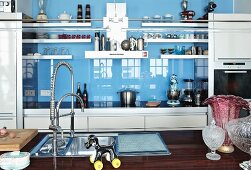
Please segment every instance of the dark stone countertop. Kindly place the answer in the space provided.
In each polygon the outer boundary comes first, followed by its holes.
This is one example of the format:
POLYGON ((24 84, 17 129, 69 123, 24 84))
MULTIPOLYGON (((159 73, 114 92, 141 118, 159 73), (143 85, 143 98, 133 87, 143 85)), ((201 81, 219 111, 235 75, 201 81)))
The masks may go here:
MULTIPOLYGON (((217 161, 208 160, 205 155, 209 152, 209 150, 202 140, 201 130, 189 130, 185 131, 165 131, 159 132, 168 147, 172 155, 166 156, 120 156, 119 158, 122 162, 120 170, 184 170, 241 170, 239 163, 249 160, 250 156, 236 148, 234 152, 230 154, 218 153, 221 155, 221 159, 217 161)), ((88 157, 65 157, 67 158, 59 157, 55 158, 52 157, 48 158, 30 158, 30 165, 25 169, 30 170, 39 170, 43 169, 50 170, 94 170, 93 164, 90 163, 88 157)), ((25 146, 21 151, 30 151, 38 142, 42 137, 46 135, 45 133, 39 133, 36 137, 25 146)), ((114 170, 110 163, 105 160, 103 160, 104 167, 103 170, 114 170)))

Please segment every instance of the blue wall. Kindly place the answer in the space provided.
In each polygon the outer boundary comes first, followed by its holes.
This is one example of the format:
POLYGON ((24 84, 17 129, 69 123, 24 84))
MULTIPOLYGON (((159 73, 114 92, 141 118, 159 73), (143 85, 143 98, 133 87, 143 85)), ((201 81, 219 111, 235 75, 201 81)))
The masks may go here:
MULTIPOLYGON (((179 89, 185 88, 183 81, 184 78, 205 78, 207 75, 207 64, 206 60, 174 60, 160 59, 160 48, 172 48, 176 45, 185 45, 183 44, 149 44, 146 48, 149 52, 149 59, 122 59, 110 60, 111 59, 96 60, 84 59, 84 51, 93 50, 93 43, 85 43, 83 44, 39 44, 37 48, 40 53, 43 53, 44 48, 48 47, 52 49, 56 48, 59 50, 63 47, 68 49, 73 56, 73 60, 67 60, 73 66, 75 78, 74 82, 76 91, 77 82, 81 82, 83 90, 83 83, 87 83, 90 101, 118 101, 119 97, 117 91, 123 87, 127 87, 136 88, 139 92, 137 100, 147 100, 152 99, 163 100, 167 100, 166 94, 169 84, 169 79, 171 74, 177 74, 179 81, 179 89)), ((127 16, 130 18, 141 18, 145 16, 163 15, 169 13, 173 15, 176 20, 180 19, 179 13, 181 12, 181 0, 126 0, 127 6, 127 16)), ((48 18, 57 18, 60 13, 66 11, 76 18, 77 4, 82 4, 84 8, 87 3, 91 4, 91 18, 101 18, 106 15, 106 3, 111 1, 73 0, 47 1, 46 11, 48 18)), ((48 60, 40 60, 36 66, 37 74, 35 84, 38 91, 42 89, 50 89, 50 76, 51 62, 48 60)), ((69 74, 66 70, 61 68, 59 71, 56 86, 56 99, 70 91, 70 78, 69 74)), ((209 1, 201 0, 189 0, 188 10, 194 10, 196 14, 194 18, 196 19, 200 17, 204 14, 204 9, 209 1)), ((217 7, 215 12, 220 13, 232 13, 233 3, 232 1, 215 0, 217 7)), ((35 18, 39 11, 37 1, 33 1, 33 17, 35 18)), ((43 97, 38 94, 37 101, 49 101, 49 97, 43 97)), ((135 28, 140 26, 141 22, 130 22, 129 25, 135 28)), ((102 22, 94 22, 91 27, 102 27, 102 22)), ((79 32, 71 34, 89 34, 93 36, 95 32, 79 32)), ((185 44, 187 49, 193 44, 185 44)), ((207 44, 202 47, 207 50, 207 44)), ((127 32, 129 35, 134 33, 127 32)), ((58 61, 54 60, 55 65, 58 61)), ((126 2, 124 1, 116 1, 119 2, 126 2)), ((62 34, 62 31, 57 34, 62 34)))

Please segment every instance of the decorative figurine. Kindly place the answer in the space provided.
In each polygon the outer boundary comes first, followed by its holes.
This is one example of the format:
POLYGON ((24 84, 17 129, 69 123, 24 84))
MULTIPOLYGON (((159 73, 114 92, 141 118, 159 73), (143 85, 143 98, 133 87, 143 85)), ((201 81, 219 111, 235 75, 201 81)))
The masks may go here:
POLYGON ((183 11, 181 13, 181 19, 184 20, 192 20, 194 15, 195 15, 195 12, 191 10, 187 10, 188 6, 188 0, 182 0, 181 7, 182 5, 182 9, 183 11))
POLYGON ((168 90, 167 95, 168 99, 167 104, 171 105, 175 105, 180 104, 179 99, 178 101, 180 94, 180 92, 177 87, 178 82, 177 80, 177 76, 174 74, 173 74, 170 79, 170 89, 168 90))
POLYGON ((215 4, 213 0, 211 0, 205 8, 205 12, 206 12, 203 16, 198 19, 201 20, 208 20, 208 13, 213 12, 216 7, 217 7, 216 2, 215 4))
POLYGON ((111 162, 113 167, 115 168, 119 168, 121 164, 121 162, 118 158, 117 154, 116 154, 114 149, 115 141, 113 141, 113 143, 111 145, 107 146, 100 145, 98 139, 95 135, 89 135, 88 140, 85 144, 86 148, 88 149, 92 146, 94 147, 96 151, 95 154, 90 156, 90 162, 95 164, 94 165, 95 170, 100 170, 103 168, 102 157, 105 157, 107 161, 109 161, 111 162))

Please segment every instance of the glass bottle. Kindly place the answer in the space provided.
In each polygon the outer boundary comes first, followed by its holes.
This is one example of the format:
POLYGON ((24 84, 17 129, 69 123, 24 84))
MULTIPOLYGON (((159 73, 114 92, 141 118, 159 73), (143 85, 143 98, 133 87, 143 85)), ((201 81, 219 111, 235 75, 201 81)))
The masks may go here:
POLYGON ((86 7, 85 16, 85 20, 86 18, 85 22, 92 22, 90 21, 91 17, 90 4, 87 4, 86 7))
MULTIPOLYGON (((81 85, 79 81, 77 85, 77 90, 76 94, 80 96, 82 99, 82 93, 80 87, 81 85)), ((81 104, 78 98, 76 98, 76 106, 77 108, 81 108, 81 104)))
POLYGON ((77 15, 77 19, 80 19, 76 21, 79 23, 83 22, 82 19, 83 19, 82 6, 81 4, 78 4, 77 15))
POLYGON ((88 98, 87 85, 88 84, 84 83, 84 89, 82 97, 84 104, 84 108, 88 108, 88 98))

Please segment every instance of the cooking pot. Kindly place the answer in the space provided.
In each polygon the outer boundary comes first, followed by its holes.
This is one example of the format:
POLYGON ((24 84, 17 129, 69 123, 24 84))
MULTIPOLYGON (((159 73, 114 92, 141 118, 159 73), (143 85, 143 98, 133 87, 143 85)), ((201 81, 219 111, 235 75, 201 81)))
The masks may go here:
POLYGON ((135 105, 136 98, 136 94, 140 92, 135 91, 137 90, 131 89, 123 89, 117 92, 118 93, 120 94, 120 101, 122 106, 130 106, 135 105))

